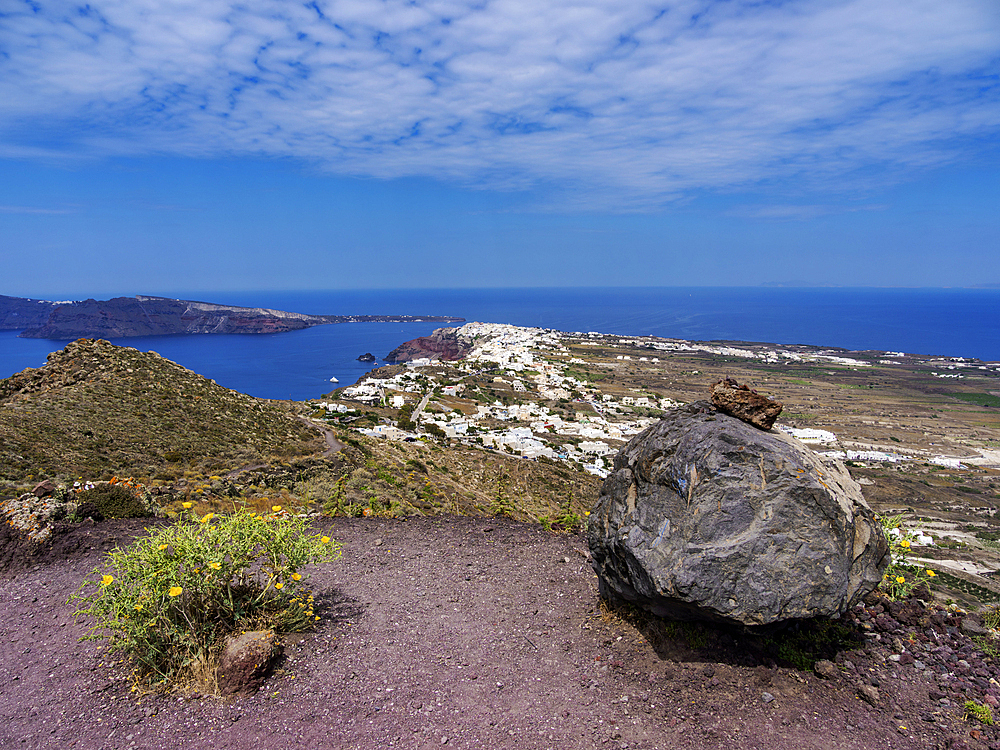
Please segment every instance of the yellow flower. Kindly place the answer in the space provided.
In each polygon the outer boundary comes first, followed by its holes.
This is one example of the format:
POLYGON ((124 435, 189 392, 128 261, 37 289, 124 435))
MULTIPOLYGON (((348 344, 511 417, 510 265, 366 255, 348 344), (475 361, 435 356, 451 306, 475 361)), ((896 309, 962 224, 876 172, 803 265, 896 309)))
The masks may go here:
POLYGON ((896 578, 896 582, 901 584, 905 582, 905 578, 901 576, 897 576, 896 578))
POLYGON ((157 549, 161 551, 166 549, 168 545, 164 543, 165 544, 160 544, 157 549))
POLYGON ((323 544, 327 544, 330 542, 330 538, 326 536, 322 536, 320 542, 323 544))
POLYGON ((142 611, 143 607, 143 605, 141 604, 136 604, 135 607, 134 607, 136 611, 142 611))
POLYGON ((911 546, 909 541, 908 540, 904 540, 900 542, 900 546, 905 548, 909 548, 911 546))
POLYGON ((301 574, 295 573, 291 576, 294 581, 298 581, 302 578, 301 574))
POLYGON ((178 586, 174 586, 170 588, 168 593, 170 597, 175 597, 180 595, 183 591, 182 587, 178 586))
POLYGON ((104 575, 102 579, 102 585, 106 587, 110 585, 114 580, 111 575, 104 575))
POLYGON ((279 581, 280 582, 275 583, 274 585, 275 589, 280 590, 282 587, 283 589, 283 583, 279 581))
POLYGON ((281 511, 282 507, 281 505, 276 505, 272 506, 272 511, 276 513, 280 511, 281 511))
POLYGON ((210 512, 203 517, 200 522, 204 524, 205 523, 209 522, 213 518, 215 514, 211 512, 210 512))
POLYGON ((933 570, 929 570, 929 568, 926 572, 927 576, 930 577, 934 577, 937 575, 936 574, 933 570))
POLYGON ((210 562, 209 564, 208 562, 208 567, 213 570, 220 570, 221 566, 221 564, 217 562, 210 562))
POLYGON ((189 509, 193 506, 191 502, 183 502, 181 506, 185 509, 189 509))

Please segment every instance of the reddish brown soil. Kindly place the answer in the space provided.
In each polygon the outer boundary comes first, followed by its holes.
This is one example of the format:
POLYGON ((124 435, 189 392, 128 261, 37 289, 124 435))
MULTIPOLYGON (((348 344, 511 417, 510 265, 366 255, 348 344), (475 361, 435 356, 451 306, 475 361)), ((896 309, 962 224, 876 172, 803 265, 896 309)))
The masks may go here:
POLYGON ((930 674, 945 670, 929 652, 946 641, 960 651, 965 642, 953 617, 930 636, 931 627, 895 625, 885 613, 866 646, 839 656, 841 666, 830 680, 772 663, 755 651, 753 639, 712 641, 731 644, 712 652, 654 639, 656 647, 622 619, 602 618, 585 540, 505 520, 443 517, 405 520, 339 519, 329 524, 332 535, 343 542, 344 559, 312 571, 312 583, 322 602, 320 629, 286 646, 286 661, 257 695, 224 700, 212 697, 138 696, 130 691, 127 668, 108 657, 99 641, 79 641, 88 624, 74 621, 67 599, 108 548, 141 532, 141 524, 123 522, 86 526, 56 535, 52 545, 27 558, 17 540, 0 533, 0 599, 4 612, 0 629, 0 748, 225 748, 281 750, 327 748, 723 748, 741 750, 986 748, 999 745, 996 731, 963 719, 959 695, 981 700, 995 665, 972 662, 967 679, 930 674), (916 635, 910 647, 930 665, 923 674, 910 663, 886 661, 893 632, 916 635), (874 707, 858 698, 858 687, 876 682, 880 693, 874 707))

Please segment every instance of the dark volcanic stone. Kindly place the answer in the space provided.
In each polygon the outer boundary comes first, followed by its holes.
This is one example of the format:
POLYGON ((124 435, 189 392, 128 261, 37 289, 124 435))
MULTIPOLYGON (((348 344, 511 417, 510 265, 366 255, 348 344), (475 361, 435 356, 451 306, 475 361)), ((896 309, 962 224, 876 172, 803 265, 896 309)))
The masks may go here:
POLYGON ((721 411, 764 430, 770 430, 782 409, 782 404, 757 393, 745 385, 740 385, 730 377, 714 384, 711 389, 711 401, 721 411))
POLYGON ((619 452, 590 519, 588 540, 603 597, 637 603, 658 615, 679 619, 704 619, 761 625, 789 619, 841 615, 878 585, 888 561, 888 545, 858 486, 839 462, 825 463, 812 451, 788 435, 762 431, 719 412, 703 401, 669 411, 663 420, 637 436, 619 452))
POLYGON ((32 490, 32 494, 39 498, 50 496, 55 491, 56 487, 50 480, 44 480, 36 485, 32 490))
POLYGON ((220 693, 224 695, 244 694, 256 691, 271 669, 274 659, 281 653, 273 630, 248 632, 228 639, 220 659, 217 676, 220 693))

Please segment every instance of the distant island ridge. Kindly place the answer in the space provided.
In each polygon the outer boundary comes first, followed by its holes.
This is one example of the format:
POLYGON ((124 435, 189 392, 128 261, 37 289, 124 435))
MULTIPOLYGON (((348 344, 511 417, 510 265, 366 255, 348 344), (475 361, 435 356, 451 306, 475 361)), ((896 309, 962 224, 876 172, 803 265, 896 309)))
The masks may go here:
POLYGON ((0 295, 0 330, 21 330, 20 337, 56 340, 72 340, 83 337, 116 338, 186 334, 252 334, 275 333, 302 329, 320 325, 359 322, 464 322, 465 318, 452 316, 377 315, 313 315, 262 308, 244 307, 145 295, 98 300, 60 302, 13 297, 0 295))

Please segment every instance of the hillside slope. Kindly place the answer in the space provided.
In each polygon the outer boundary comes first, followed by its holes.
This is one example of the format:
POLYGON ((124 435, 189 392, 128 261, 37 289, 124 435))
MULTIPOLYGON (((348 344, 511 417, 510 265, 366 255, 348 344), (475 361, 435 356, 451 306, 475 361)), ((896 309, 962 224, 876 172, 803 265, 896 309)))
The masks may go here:
POLYGON ((28 369, 0 381, 0 479, 22 479, 27 476, 126 474, 153 475, 167 463, 213 471, 268 459, 316 452, 322 448, 321 434, 300 420, 291 405, 257 399, 225 388, 154 353, 144 353, 101 340, 81 339, 50 355, 46 366, 28 369))

